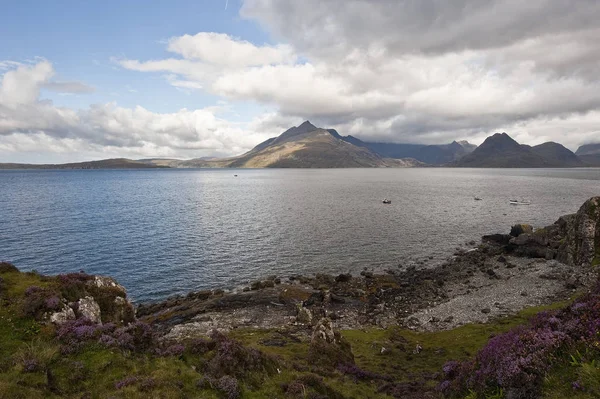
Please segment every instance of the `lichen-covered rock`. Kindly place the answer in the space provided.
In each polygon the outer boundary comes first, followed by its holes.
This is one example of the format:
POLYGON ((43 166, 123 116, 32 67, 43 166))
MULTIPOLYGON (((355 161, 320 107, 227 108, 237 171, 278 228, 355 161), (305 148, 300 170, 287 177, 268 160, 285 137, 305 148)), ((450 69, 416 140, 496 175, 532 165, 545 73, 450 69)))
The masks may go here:
POLYGON ((329 369, 337 367, 340 365, 355 364, 354 357, 350 344, 343 338, 339 332, 334 330, 330 318, 321 318, 314 328, 309 349, 309 360, 315 367, 329 369))
POLYGON ((575 247, 574 256, 574 260, 576 264, 587 265, 591 264, 600 257, 600 197, 594 197, 584 203, 578 212, 575 221, 575 227, 573 236, 571 240, 575 247))
POLYGON ((296 320, 298 323, 305 324, 311 324, 313 319, 313 316, 311 311, 301 305, 298 305, 296 320))
POLYGON ((89 296, 80 299, 77 303, 77 312, 79 317, 85 318, 96 324, 102 324, 101 313, 100 307, 93 297, 89 296))
MULTIPOLYGON (((135 309, 131 303, 127 298, 127 294, 126 289, 111 277, 99 276, 93 276, 86 284, 85 296, 82 295, 81 298, 90 297, 98 306, 100 311, 99 316, 102 322, 106 323, 110 322, 118 324, 126 324, 135 321, 135 309)), ((89 309, 94 312, 96 309, 89 309)))
POLYGON ((587 266, 600 263, 600 197, 593 197, 584 203, 576 214, 570 217, 563 217, 556 222, 562 231, 566 232, 558 250, 558 254, 557 259, 565 263, 581 266, 587 266))
POLYGON ((127 324, 131 322, 135 321, 135 309, 131 302, 130 302, 125 298, 118 296, 114 299, 115 308, 112 317, 112 321, 118 324, 127 324))
POLYGON ((51 322, 55 324, 60 325, 70 320, 74 320, 76 317, 75 313, 72 308, 65 304, 64 303, 61 310, 57 312, 50 314, 49 318, 51 322))
POLYGON ((121 291, 126 295, 126 291, 125 287, 116 282, 113 278, 104 276, 94 276, 93 280, 90 280, 88 284, 92 285, 99 288, 115 288, 121 291))

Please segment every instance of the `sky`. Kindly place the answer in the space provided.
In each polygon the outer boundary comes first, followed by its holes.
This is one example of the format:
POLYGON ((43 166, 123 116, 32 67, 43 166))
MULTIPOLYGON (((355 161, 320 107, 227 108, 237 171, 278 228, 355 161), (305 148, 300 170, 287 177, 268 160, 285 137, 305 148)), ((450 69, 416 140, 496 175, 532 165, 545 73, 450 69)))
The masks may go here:
POLYGON ((600 2, 596 0, 331 0, 237 0, 75 1, 3 0, 0 16, 0 162, 59 163, 119 157, 138 159, 151 157, 188 158, 237 155, 303 121, 370 141, 439 144, 463 139, 478 144, 494 132, 506 132, 522 144, 534 145, 554 140, 575 151, 579 145, 600 141, 600 2))

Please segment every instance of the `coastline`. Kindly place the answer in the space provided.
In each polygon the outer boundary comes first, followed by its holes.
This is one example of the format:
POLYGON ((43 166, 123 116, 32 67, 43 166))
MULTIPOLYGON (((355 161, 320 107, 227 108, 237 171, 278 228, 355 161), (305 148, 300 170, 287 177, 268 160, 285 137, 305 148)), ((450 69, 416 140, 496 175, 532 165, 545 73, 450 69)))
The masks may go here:
MULTIPOLYGON (((234 294, 219 290, 196 292, 134 309, 123 286, 111 278, 80 273, 46 276, 33 272, 20 272, 10 263, 0 263, 0 397, 81 397, 202 397, 235 399, 244 397, 345 399, 355 397, 424 399, 463 396, 472 392, 470 383, 478 375, 484 375, 483 385, 473 387, 479 394, 500 393, 500 397, 570 397, 574 385, 596 390, 569 362, 597 336, 600 323, 600 290, 597 267, 600 263, 600 196, 586 201, 576 214, 560 217, 554 224, 534 231, 529 225, 513 225, 509 234, 486 235, 475 249, 459 252, 437 268, 379 274, 364 270, 359 276, 339 275, 292 276, 284 281, 272 276, 234 294), (505 372, 502 365, 527 364, 533 360, 532 368, 517 368, 508 380, 500 380, 495 371, 505 372), (479 365, 486 353, 492 353, 490 366, 479 365), (523 387, 522 378, 532 379, 523 387)), ((581 358, 578 362, 584 365, 597 360, 581 358)))
POLYGON ((513 225, 510 234, 496 234, 482 237, 481 244, 468 251, 460 250, 439 266, 426 269, 411 267, 404 271, 389 270, 385 275, 364 270, 359 276, 318 274, 312 277, 296 275, 283 280, 275 276, 254 283, 239 292, 226 292, 219 290, 194 292, 151 304, 140 304, 137 308, 138 317, 157 326, 166 339, 178 340, 206 334, 215 328, 225 333, 240 328, 260 329, 280 328, 309 333, 314 325, 323 317, 331 319, 334 329, 344 330, 398 326, 421 331, 435 331, 452 329, 469 323, 486 323, 502 317, 511 316, 528 307, 546 305, 569 298, 577 291, 589 288, 595 282, 597 271, 590 265, 597 261, 593 251, 582 256, 578 254, 584 234, 591 234, 593 248, 593 232, 585 231, 588 222, 580 220, 595 207, 589 200, 577 214, 560 217, 554 224, 534 231, 529 225, 513 225))

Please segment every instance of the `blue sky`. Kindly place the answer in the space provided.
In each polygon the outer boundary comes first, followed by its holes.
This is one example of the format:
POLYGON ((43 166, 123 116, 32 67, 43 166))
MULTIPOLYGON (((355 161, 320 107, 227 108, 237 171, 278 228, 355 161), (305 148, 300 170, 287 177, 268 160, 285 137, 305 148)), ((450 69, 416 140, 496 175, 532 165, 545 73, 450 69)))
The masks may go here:
POLYGON ((508 0, 441 2, 434 0, 304 0, 56 1, 4 0, 0 17, 0 162, 62 162, 115 157, 177 157, 228 156, 243 153, 260 142, 306 120, 366 140, 434 144, 466 139, 478 145, 492 133, 505 131, 521 143, 533 145, 553 140, 575 150, 579 145, 600 140, 600 52, 600 3, 562 0, 535 0, 521 3, 508 0))
POLYGON ((158 74, 151 76, 124 70, 113 62, 112 58, 155 59, 169 56, 163 41, 175 36, 203 31, 212 32, 222 32, 257 43, 270 43, 269 36, 259 25, 237 15, 241 3, 237 0, 225 1, 218 0, 184 1, 146 1, 136 0, 120 1, 110 0, 99 2, 65 0, 56 2, 33 0, 9 1, 3 5, 7 10, 0 26, 0 60, 22 61, 42 57, 52 61, 58 79, 81 81, 96 88, 94 93, 75 96, 67 96, 45 91, 44 96, 51 99, 58 105, 73 107, 84 107, 91 103, 117 101, 121 106, 131 107, 141 104, 154 112, 173 112, 181 108, 198 108, 212 105, 219 101, 217 97, 201 91, 182 93, 171 86, 158 74))

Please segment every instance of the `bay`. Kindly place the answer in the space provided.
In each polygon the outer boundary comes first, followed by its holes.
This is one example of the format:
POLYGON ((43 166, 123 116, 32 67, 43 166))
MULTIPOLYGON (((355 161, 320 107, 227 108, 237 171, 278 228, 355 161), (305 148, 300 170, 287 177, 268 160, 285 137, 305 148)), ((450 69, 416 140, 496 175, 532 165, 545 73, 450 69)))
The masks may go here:
POLYGON ((588 197, 600 194, 600 169, 474 169, 417 168, 413 169, 326 169, 184 170, 42 170, 0 171, 0 260, 12 262, 22 270, 35 270, 46 275, 78 271, 112 276, 125 286, 135 301, 152 301, 195 290, 218 288, 232 288, 269 275, 358 272, 366 268, 379 270, 417 265, 424 267, 438 263, 452 254, 456 247, 489 233, 507 232, 511 224, 523 222, 539 227, 552 223, 561 215, 575 212, 588 197), (530 206, 510 206, 509 199, 530 199, 530 206), (382 204, 382 198, 392 199, 391 205, 382 204))

